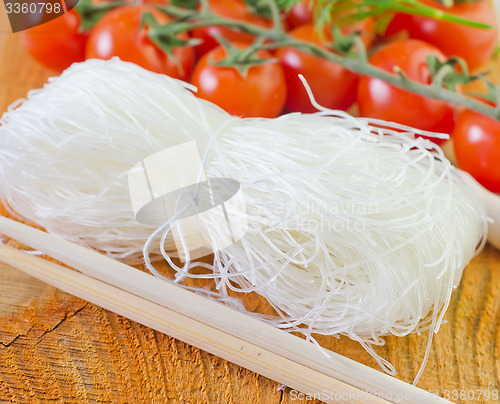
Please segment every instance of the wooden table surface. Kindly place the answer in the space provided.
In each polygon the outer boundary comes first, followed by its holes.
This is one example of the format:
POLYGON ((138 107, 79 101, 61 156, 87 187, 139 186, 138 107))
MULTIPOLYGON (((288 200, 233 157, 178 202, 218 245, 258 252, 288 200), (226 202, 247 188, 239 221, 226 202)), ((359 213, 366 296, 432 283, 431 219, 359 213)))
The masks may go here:
MULTIPOLYGON (((80 403, 291 403, 311 403, 317 401, 301 399, 290 389, 281 389, 279 384, 193 347, 55 289, 0 263, 0 403, 34 403, 41 402, 80 403)), ((426 369, 418 386, 458 402, 491 403, 500 386, 500 252, 488 246, 465 270, 461 284, 454 294, 443 325, 434 340, 426 369)), ((25 95, 29 89, 40 87, 52 73, 33 62, 21 47, 17 35, 9 33, 2 4, 0 6, 0 114, 13 101, 25 95)), ((411 383, 421 363, 427 342, 427 333, 400 338, 388 336, 386 345, 376 350, 395 365, 400 379, 411 383)), ((378 369, 373 359, 356 343, 345 338, 332 338, 319 338, 324 346, 362 363, 378 369)), ((500 83, 500 61, 492 64, 496 81, 500 83)))

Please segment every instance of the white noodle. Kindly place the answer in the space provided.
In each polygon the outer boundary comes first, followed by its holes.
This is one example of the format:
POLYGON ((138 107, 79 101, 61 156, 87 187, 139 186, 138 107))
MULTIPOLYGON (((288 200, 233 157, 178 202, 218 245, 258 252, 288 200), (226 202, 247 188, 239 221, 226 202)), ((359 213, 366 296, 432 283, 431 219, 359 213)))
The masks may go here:
POLYGON ((372 346, 383 344, 382 336, 438 330, 453 289, 458 285, 464 267, 484 243, 486 225, 484 209, 459 171, 449 164, 439 148, 430 141, 415 137, 411 129, 384 122, 384 130, 372 125, 382 122, 354 118, 343 112, 323 110, 315 114, 289 114, 276 119, 241 119, 230 116, 220 109, 195 97, 182 83, 115 59, 110 61, 91 60, 73 66, 40 90, 29 92, 27 100, 14 104, 0 121, 0 193, 5 204, 14 212, 46 228, 49 232, 119 258, 137 255, 144 249, 148 268, 158 276, 149 258, 149 250, 162 234, 168 245, 161 247, 166 258, 176 248, 167 234, 175 218, 159 228, 138 223, 132 211, 127 182, 128 171, 135 163, 161 150, 194 138, 202 155, 207 178, 232 178, 239 181, 245 199, 249 228, 243 239, 217 253, 209 275, 191 274, 196 261, 177 268, 177 282, 189 276, 213 278, 218 289, 217 298, 230 302, 227 290, 255 291, 268 299, 280 316, 266 319, 282 329, 300 332, 314 342, 312 334, 345 335, 361 343, 386 371, 394 373, 394 367, 375 353, 372 346))

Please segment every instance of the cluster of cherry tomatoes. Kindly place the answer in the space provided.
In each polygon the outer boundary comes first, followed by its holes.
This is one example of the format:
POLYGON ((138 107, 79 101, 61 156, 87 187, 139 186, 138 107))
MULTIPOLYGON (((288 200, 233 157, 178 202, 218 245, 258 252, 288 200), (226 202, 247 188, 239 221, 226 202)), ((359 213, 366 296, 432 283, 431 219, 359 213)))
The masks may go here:
MULTIPOLYGON (((153 71, 191 82, 198 88, 198 96, 213 102, 229 112, 239 116, 275 117, 286 112, 311 112, 315 110, 297 74, 304 75, 319 105, 333 109, 348 109, 356 102, 361 115, 397 122, 425 130, 452 133, 458 163, 492 191, 500 193, 500 122, 469 111, 460 111, 457 118, 455 107, 442 101, 426 98, 392 86, 377 78, 361 77, 332 62, 291 47, 256 51, 256 57, 267 62, 254 65, 244 71, 235 67, 217 65, 227 54, 227 48, 219 45, 218 37, 222 36, 235 48, 244 49, 256 39, 252 35, 217 26, 199 27, 178 35, 179 40, 199 39, 197 45, 172 47, 171 52, 164 52, 152 39, 149 24, 141 24, 144 13, 150 13, 158 23, 165 24, 172 19, 154 5, 168 4, 170 0, 145 0, 140 4, 132 0, 130 4, 110 9, 89 32, 81 32, 81 17, 74 9, 65 15, 41 26, 22 32, 22 41, 35 59, 56 70, 63 70, 71 64, 89 58, 107 59, 116 56, 153 71)), ((366 49, 376 45, 369 54, 369 63, 392 73, 397 66, 408 78, 428 84, 431 79, 427 63, 428 56, 433 55, 443 61, 449 56, 461 56, 474 70, 490 59, 498 43, 497 20, 490 1, 459 2, 446 11, 467 19, 488 23, 494 28, 486 30, 423 17, 397 14, 388 27, 384 38, 375 36, 373 19, 367 19, 347 29, 344 33, 359 31, 366 49)), ((292 37, 326 47, 332 40, 328 33, 319 35, 314 23, 314 0, 306 0, 282 15, 283 26, 292 37)), ((272 28, 272 20, 251 13, 244 0, 209 0, 210 9, 214 14, 266 28, 272 28)), ((421 0, 427 4, 444 9, 440 2, 433 0, 421 0)), ((92 0, 96 5, 107 0, 92 0)))

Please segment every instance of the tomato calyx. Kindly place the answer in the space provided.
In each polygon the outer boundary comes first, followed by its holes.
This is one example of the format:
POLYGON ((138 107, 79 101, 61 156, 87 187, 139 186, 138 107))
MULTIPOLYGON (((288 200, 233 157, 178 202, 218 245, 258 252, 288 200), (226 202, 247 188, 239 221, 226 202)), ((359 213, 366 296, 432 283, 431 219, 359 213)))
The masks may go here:
POLYGON ((195 39, 183 39, 178 36, 179 33, 187 30, 186 25, 183 21, 171 21, 164 24, 159 23, 151 13, 145 12, 142 16, 140 30, 146 29, 149 38, 157 47, 163 51, 175 61, 178 62, 173 52, 173 48, 184 47, 191 47, 199 44, 199 40, 195 39))
POLYGON ((486 88, 486 92, 481 93, 477 92, 472 92, 466 93, 470 96, 487 101, 492 105, 499 104, 500 98, 500 88, 486 79, 488 72, 482 72, 475 74, 470 74, 467 63, 464 59, 457 57, 451 57, 441 62, 434 54, 427 57, 427 63, 432 79, 432 84, 440 87, 444 87, 451 91, 456 92, 461 85, 470 83, 479 80, 483 82, 486 88))
POLYGON ((356 31, 349 33, 343 33, 340 26, 334 23, 331 30, 331 35, 333 38, 333 40, 328 46, 329 49, 335 52, 345 56, 350 54, 354 51, 362 56, 366 54, 365 46, 363 42, 360 37, 362 33, 361 31, 356 31))
POLYGON ((271 1, 267 0, 244 0, 251 14, 261 17, 268 18, 272 18, 275 13, 284 11, 286 5, 283 1, 275 0, 271 1))
POLYGON ((91 0, 80 0, 75 7, 75 9, 80 16, 81 20, 80 30, 83 32, 87 31, 94 27, 97 23, 106 13, 115 8, 127 5, 127 2, 123 0, 111 0, 103 2, 94 2, 91 0))
POLYGON ((434 54, 427 57, 427 63, 432 79, 432 83, 437 86, 441 87, 443 86, 452 91, 455 91, 459 85, 466 84, 475 81, 484 77, 486 73, 470 74, 467 64, 464 59, 457 57, 451 57, 443 61, 439 60, 434 54))
POLYGON ((184 9, 188 9, 195 10, 198 5, 200 1, 201 0, 171 0, 170 5, 176 7, 178 7, 184 9))
POLYGON ((234 45, 228 41, 223 36, 219 36, 216 38, 225 51, 225 57, 218 61, 214 61, 213 58, 209 58, 209 63, 214 66, 222 67, 235 68, 243 78, 247 77, 249 69, 255 66, 276 62, 277 58, 262 58, 256 55, 260 49, 264 40, 262 38, 258 38, 254 43, 247 47, 242 49, 242 48, 234 45))
MULTIPOLYGON (((475 74, 470 74, 467 64, 464 59, 457 57, 451 57, 441 61, 436 55, 430 55, 426 57, 430 78, 429 76, 430 85, 439 88, 445 88, 453 92, 458 92, 461 85, 467 84, 479 80, 483 80, 488 89, 488 94, 480 93, 474 95, 488 100, 495 104, 497 97, 497 88, 485 78, 488 72, 482 72, 475 74)), ((399 66, 394 66, 393 71, 400 76, 402 80, 409 82, 409 78, 399 66)))

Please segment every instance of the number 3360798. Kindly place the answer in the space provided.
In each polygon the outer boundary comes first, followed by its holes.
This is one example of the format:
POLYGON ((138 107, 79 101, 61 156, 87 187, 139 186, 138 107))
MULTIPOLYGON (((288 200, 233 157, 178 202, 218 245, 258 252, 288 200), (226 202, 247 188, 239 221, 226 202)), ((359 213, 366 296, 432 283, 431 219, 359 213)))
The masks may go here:
POLYGON ((18 3, 20 2, 12 3, 5 3, 7 14, 22 14, 51 13, 55 13, 57 14, 61 12, 61 3, 54 3, 56 4, 42 2, 34 3, 18 3))
POLYGON ((492 390, 494 391, 486 390, 474 390, 444 390, 443 397, 448 400, 477 400, 481 399, 487 401, 492 400, 496 402, 498 400, 499 396, 498 390, 492 390))

